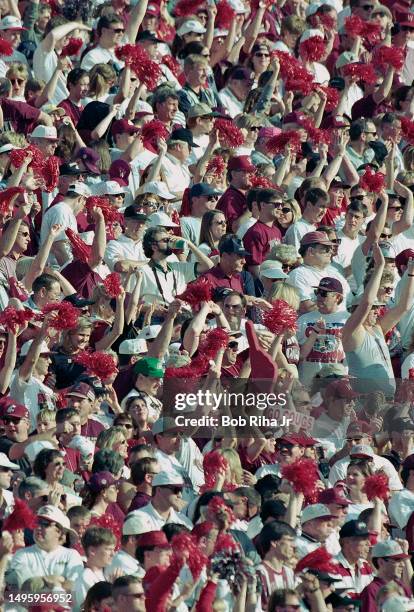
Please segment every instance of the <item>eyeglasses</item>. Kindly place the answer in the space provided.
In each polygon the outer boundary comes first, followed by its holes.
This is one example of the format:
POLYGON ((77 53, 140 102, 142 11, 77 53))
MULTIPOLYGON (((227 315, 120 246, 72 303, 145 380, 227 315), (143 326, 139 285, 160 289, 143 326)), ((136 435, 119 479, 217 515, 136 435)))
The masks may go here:
POLYGON ((183 488, 180 486, 174 486, 164 485, 164 488, 171 490, 174 494, 177 494, 182 493, 183 488))
POLYGON ((57 527, 57 524, 54 522, 50 521, 46 519, 39 518, 37 522, 39 527, 47 528, 52 526, 57 527))
POLYGON ((123 427, 127 429, 132 429, 133 427, 134 426, 130 423, 118 423, 118 426, 123 427))
POLYGON ((314 293, 316 294, 314 295, 320 296, 324 298, 328 296, 331 293, 335 293, 326 290, 320 289, 315 289, 314 293))
POLYGON ((328 253, 332 252, 332 247, 327 245, 317 245, 319 250, 319 252, 324 253, 328 253))
POLYGON ((204 53, 199 55, 201 55, 201 57, 205 57, 208 58, 210 57, 210 53, 204 53))
POLYGON ((270 56, 270 54, 260 52, 256 52, 258 53, 255 53, 255 57, 262 58, 269 58, 270 56))
POLYGON ((233 341, 228 343, 228 349, 235 350, 238 348, 238 343, 235 341, 233 341))
POLYGON ((366 194, 362 195, 352 196, 352 200, 353 199, 360 201, 364 201, 363 200, 366 196, 366 194))
POLYGON ((22 418, 16 417, 7 416, 3 418, 4 423, 8 424, 15 423, 13 424, 18 424, 21 422, 22 418))
POLYGON ((260 129, 260 127, 258 126, 252 126, 248 129, 250 129, 250 131, 259 131, 260 129))
POLYGON ((366 135, 370 135, 377 136, 377 132, 376 131, 374 132, 366 131, 364 132, 366 135))
POLYGON ((282 210, 283 206, 283 203, 279 201, 275 202, 276 201, 269 201, 264 203, 272 205, 275 208, 279 210, 282 210))
POLYGON ((392 236, 392 234, 386 234, 382 233, 381 235, 380 233, 380 238, 383 239, 390 239, 392 236))
POLYGON ((14 78, 9 78, 9 80, 12 84, 16 84, 21 85, 26 81, 24 79, 14 78))
POLYGON ((145 201, 141 204, 144 206, 150 207, 154 207, 154 208, 158 206, 158 203, 154 201, 148 200, 149 201, 145 201))
POLYGON ((402 211, 400 210, 402 210, 402 206, 388 206, 388 210, 402 211))
POLYGON ((289 214, 287 213, 292 212, 292 209, 288 207, 284 207, 280 209, 283 214, 289 214))
POLYGON ((217 225, 226 226, 227 222, 224 220, 220 221, 214 221, 213 223, 217 225))
POLYGON ((364 10, 365 11, 372 11, 374 9, 374 5, 365 4, 360 7, 360 8, 364 10))
POLYGON ((20 235, 22 237, 29 237, 30 235, 30 233, 28 232, 20 232, 19 236, 20 235))
POLYGON ((220 198, 219 197, 215 195, 210 195, 212 196, 208 196, 208 201, 216 201, 220 198))
POLYGON ((340 245, 341 243, 341 239, 335 238, 331 238, 330 241, 336 245, 340 245))
POLYGON ((122 28, 107 28, 110 30, 115 33, 119 34, 120 33, 124 33, 125 31, 125 29, 121 27, 122 28))
POLYGON ((385 293, 390 294, 392 294, 393 290, 393 287, 382 287, 382 289, 385 293))

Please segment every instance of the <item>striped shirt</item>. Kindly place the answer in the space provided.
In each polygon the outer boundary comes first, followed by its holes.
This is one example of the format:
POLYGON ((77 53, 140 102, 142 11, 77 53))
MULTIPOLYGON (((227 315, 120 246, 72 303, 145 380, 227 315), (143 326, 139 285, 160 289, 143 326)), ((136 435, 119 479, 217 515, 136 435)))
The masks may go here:
POLYGON ((335 557, 334 561, 337 569, 338 570, 330 575, 341 580, 342 581, 335 584, 335 589, 345 589, 348 595, 356 595, 362 592, 363 589, 370 584, 374 577, 372 570, 368 562, 363 559, 359 559, 355 565, 352 565, 347 561, 342 552, 341 552, 335 557))

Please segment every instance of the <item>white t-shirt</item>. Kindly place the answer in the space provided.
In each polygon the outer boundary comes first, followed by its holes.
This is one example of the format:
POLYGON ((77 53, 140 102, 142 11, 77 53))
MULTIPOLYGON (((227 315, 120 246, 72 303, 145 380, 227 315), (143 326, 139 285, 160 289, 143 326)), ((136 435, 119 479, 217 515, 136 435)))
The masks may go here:
POLYGON ((331 277, 335 278, 341 282, 344 292, 344 301, 339 305, 338 309, 342 311, 347 309, 345 308, 351 294, 350 288, 348 283, 344 277, 339 272, 336 268, 330 265, 323 269, 315 268, 311 266, 303 264, 290 272, 286 281, 290 285, 296 287, 299 291, 301 301, 310 300, 315 302, 314 288, 318 286, 321 279, 325 277, 331 277))
POLYGON ((397 525, 401 529, 405 528, 410 517, 414 510, 414 493, 404 488, 404 489, 393 494, 389 502, 388 510, 391 521, 397 525))
POLYGON ((202 218, 199 218, 191 216, 181 217, 180 222, 183 237, 188 239, 196 245, 198 245, 200 236, 201 224, 202 218))
POLYGON ((181 513, 176 512, 172 507, 167 519, 163 518, 154 508, 151 503, 150 503, 140 509, 132 512, 130 515, 148 517, 151 524, 151 530, 157 531, 161 530, 164 525, 171 523, 182 524, 186 526, 191 530, 193 526, 192 522, 187 517, 181 513))
POLYGON ((60 546, 50 552, 46 552, 35 544, 29 547, 23 548, 14 553, 11 559, 7 573, 12 572, 16 575, 17 581, 19 588, 28 578, 56 575, 64 577, 65 580, 69 580, 75 582, 83 571, 83 563, 80 554, 75 550, 60 546))
POLYGON ((337 237, 341 239, 341 243, 338 247, 338 251, 337 255, 333 258, 333 262, 334 262, 343 269, 344 269, 351 265, 352 258, 354 254, 356 249, 363 243, 366 238, 359 233, 354 239, 350 238, 344 234, 342 230, 338 230, 337 233, 337 237))
POLYGON ((111 62, 116 64, 116 67, 123 68, 124 62, 117 59, 114 53, 114 50, 105 49, 99 45, 89 51, 83 58, 81 64, 81 68, 85 70, 89 71, 97 64, 106 64, 111 62))
MULTIPOLYGON (((123 260, 130 260, 138 262, 148 261, 148 259, 145 255, 143 250, 142 241, 135 241, 123 234, 115 240, 110 240, 107 245, 104 257, 105 262, 113 273, 115 264, 123 260)), ((136 279, 131 277, 128 285, 126 288, 127 291, 132 291, 135 286, 136 279)), ((120 276, 124 276, 124 280, 127 278, 125 273, 120 276)))
POLYGON ((291 225, 286 232, 283 241, 284 243, 289 244, 295 246, 296 250, 299 252, 300 242, 304 235, 310 232, 316 231, 317 229, 315 225, 308 222, 304 219, 300 219, 291 225))
POLYGON ((160 172, 162 179, 167 185, 169 191, 174 194, 177 194, 177 199, 183 193, 185 189, 189 187, 191 176, 187 165, 181 163, 174 157, 167 152, 162 163, 160 172))
MULTIPOLYGON (((51 78, 56 69, 58 61, 58 57, 55 51, 44 51, 41 43, 37 47, 34 53, 33 60, 33 71, 37 79, 45 81, 47 83, 51 78)), ((49 100, 51 104, 57 105, 69 96, 69 92, 66 86, 66 77, 64 73, 60 73, 59 75, 55 92, 49 100)))
POLYGON ((110 564, 105 568, 104 575, 110 577, 117 569, 122 569, 125 575, 132 575, 141 578, 145 575, 145 572, 136 559, 123 550, 119 550, 114 556, 110 564))
POLYGON ((36 429, 37 425, 36 419, 39 411, 39 407, 40 395, 43 395, 50 409, 54 410, 53 391, 39 380, 33 376, 27 381, 25 381, 19 377, 19 372, 15 371, 12 378, 10 386, 10 396, 18 402, 24 405, 28 408, 30 415, 30 433, 36 429))
POLYGON ((222 105, 227 111, 229 116, 233 118, 242 113, 243 113, 244 105, 245 101, 238 100, 228 87, 224 87, 219 93, 219 98, 222 105))
POLYGON ((97 570, 93 571, 89 568, 85 568, 82 574, 80 575, 72 592, 74 601, 73 602, 73 612, 80 612, 85 599, 88 592, 91 587, 98 582, 105 581, 105 577, 102 570, 97 570))
POLYGON ((401 378, 404 379, 408 379, 410 378, 409 371, 410 369, 414 368, 414 353, 410 353, 404 360, 401 366, 401 378))
MULTIPOLYGON (((374 455, 373 464, 376 472, 381 470, 389 477, 390 489, 396 491, 402 489, 402 484, 397 472, 391 462, 387 459, 378 455, 374 455)), ((332 487, 335 486, 335 483, 346 478, 347 469, 350 462, 350 457, 348 456, 336 462, 332 467, 329 474, 329 481, 332 487)))
POLYGON ((196 276, 195 271, 196 264, 192 263, 175 262, 171 262, 166 273, 157 266, 156 270, 147 264, 141 268, 142 274, 141 297, 146 298, 147 295, 151 303, 155 298, 166 304, 170 304, 175 298, 175 296, 183 292, 190 281, 194 280, 196 276), (156 278, 158 279, 161 291, 159 289, 156 278))

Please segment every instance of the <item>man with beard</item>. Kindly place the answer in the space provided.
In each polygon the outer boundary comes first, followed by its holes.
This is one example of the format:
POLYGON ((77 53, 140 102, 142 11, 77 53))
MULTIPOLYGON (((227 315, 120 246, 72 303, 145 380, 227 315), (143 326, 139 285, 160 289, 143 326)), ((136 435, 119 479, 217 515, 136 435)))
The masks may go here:
POLYGON ((236 156, 230 160, 227 167, 229 182, 229 186, 217 203, 217 209, 223 212, 227 220, 227 226, 228 232, 237 232, 238 228, 252 215, 247 209, 247 205, 246 194, 251 186, 250 175, 256 171, 256 167, 251 162, 249 156, 236 156))

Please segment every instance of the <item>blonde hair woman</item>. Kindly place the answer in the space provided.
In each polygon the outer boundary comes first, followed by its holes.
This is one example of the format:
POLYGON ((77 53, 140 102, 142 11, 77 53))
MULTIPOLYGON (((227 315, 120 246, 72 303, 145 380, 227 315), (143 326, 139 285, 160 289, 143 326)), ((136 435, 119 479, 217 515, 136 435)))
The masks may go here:
POLYGON ((89 96, 82 101, 84 106, 93 101, 97 101, 109 104, 111 106, 123 102, 127 96, 130 86, 130 69, 126 68, 123 72, 121 77, 119 90, 117 94, 111 94, 110 90, 117 82, 117 76, 113 67, 108 64, 96 64, 89 72, 90 81, 89 88, 89 96))
POLYGON ((294 268, 298 266, 303 260, 298 256, 296 249, 293 245, 289 245, 281 243, 274 246, 269 253, 266 259, 278 261, 282 263, 282 270, 287 274, 294 268))
POLYGON ((5 76, 11 83, 12 87, 11 96, 13 100, 17 101, 26 102, 24 94, 27 81, 28 81, 29 75, 27 68, 24 64, 15 62, 17 63, 11 63, 7 71, 5 76))
MULTIPOLYGON (((100 433, 97 439, 96 445, 100 450, 107 449, 119 454, 126 462, 128 455, 128 450, 127 433, 124 427, 118 426, 112 426, 100 433)), ((130 478, 130 468, 125 464, 122 470, 122 477, 126 479, 130 478)))
POLYGON ((223 488, 223 490, 234 488, 243 485, 243 471, 238 452, 233 448, 221 448, 216 451, 221 455, 227 460, 228 464, 228 469, 227 467, 223 488))

